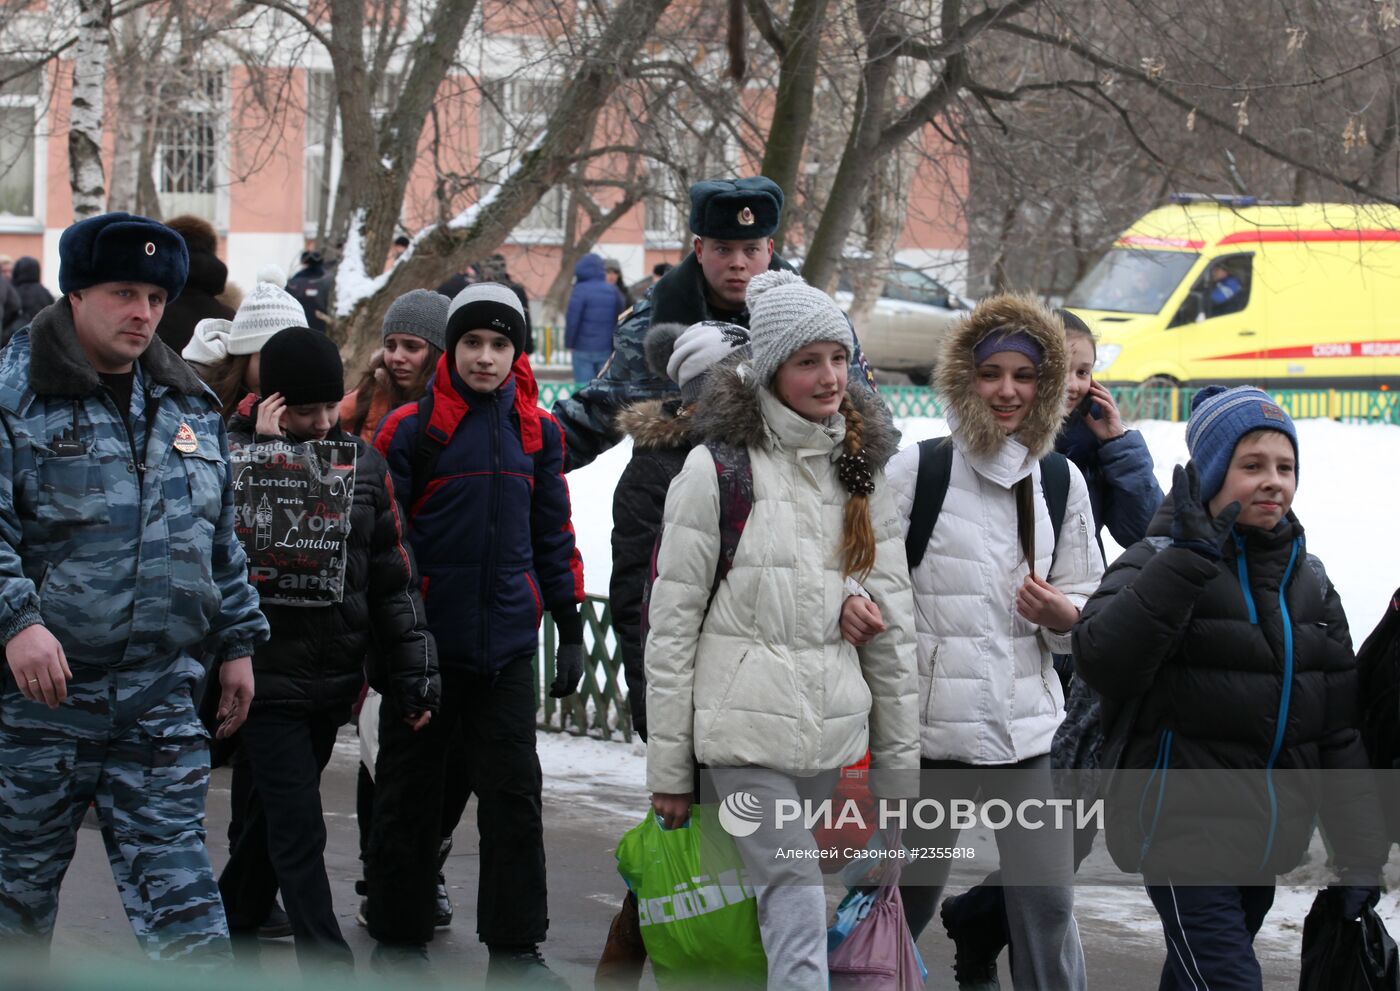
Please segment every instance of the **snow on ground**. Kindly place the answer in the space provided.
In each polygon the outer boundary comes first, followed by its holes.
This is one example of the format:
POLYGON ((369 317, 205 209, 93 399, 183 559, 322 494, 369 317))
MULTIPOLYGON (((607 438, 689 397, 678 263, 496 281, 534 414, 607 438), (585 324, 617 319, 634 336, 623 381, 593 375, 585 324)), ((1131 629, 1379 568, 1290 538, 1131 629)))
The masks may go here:
MULTIPOLYGON (((1354 639, 1359 643, 1382 616, 1400 575, 1386 565, 1395 560, 1400 531, 1389 517, 1400 489, 1400 427, 1315 420, 1297 421, 1300 448, 1299 489, 1293 508, 1307 529, 1309 550, 1321 557, 1346 606, 1354 639)), ((542 732, 539 738, 548 794, 583 803, 594 812, 615 817, 622 823, 636 822, 645 811, 644 750, 639 743, 628 745, 542 732)), ((574 519, 589 593, 607 595, 611 561, 612 496, 616 483, 631 455, 630 439, 568 477, 574 504, 574 519)), ((1319 886, 1328 882, 1320 840, 1315 837, 1312 862, 1287 878, 1256 941, 1260 955, 1279 962, 1299 960, 1303 921, 1319 886)), ((1141 940, 1147 952, 1158 952, 1161 942, 1160 924, 1143 890, 1132 886, 1080 886, 1075 893, 1080 915, 1113 924, 1127 939, 1141 940)), ((1173 466, 1186 462, 1185 423, 1150 421, 1137 424, 1152 452, 1160 485, 1169 491, 1173 466)), ((1377 908, 1392 934, 1400 934, 1400 864, 1393 862, 1386 872, 1390 890, 1377 908)), ((899 419, 905 445, 948 433, 946 423, 941 419, 899 419)), ((1110 561, 1122 552, 1104 531, 1104 542, 1110 561)))

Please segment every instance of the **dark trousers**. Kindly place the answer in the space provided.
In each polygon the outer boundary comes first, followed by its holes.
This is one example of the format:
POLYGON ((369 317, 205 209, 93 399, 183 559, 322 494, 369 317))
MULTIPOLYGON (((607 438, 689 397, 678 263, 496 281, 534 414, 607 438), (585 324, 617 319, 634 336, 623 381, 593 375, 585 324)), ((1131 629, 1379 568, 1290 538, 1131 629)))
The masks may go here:
POLYGON ((1149 884, 1146 889, 1162 921, 1168 951, 1159 986, 1160 991, 1209 987, 1213 991, 1263 991, 1262 973, 1252 943, 1275 897, 1274 885, 1242 886, 1200 886, 1149 884))
POLYGON ((326 835, 319 789, 321 774, 330 758, 339 726, 348 719, 348 708, 313 712, 280 712, 276 706, 254 707, 240 733, 254 788, 247 805, 243 827, 219 883, 231 933, 242 937, 235 940, 236 953, 256 955, 256 939, 248 938, 266 918, 279 886, 293 929, 299 961, 305 967, 313 962, 353 963, 353 958, 337 924, 324 861, 326 835))
POLYGON ((455 732, 461 727, 468 755, 471 785, 477 795, 480 868, 477 904, 477 932, 481 941, 490 945, 528 945, 544 941, 548 923, 541 799, 542 777, 535 747, 536 688, 532 654, 513 659, 495 674, 483 675, 443 668, 441 710, 422 731, 413 732, 390 698, 385 698, 381 712, 373 821, 366 865, 369 933, 384 943, 426 944, 434 934, 434 891, 443 818, 444 782, 455 732))
MULTIPOLYGON (((460 725, 454 735, 445 772, 441 835, 444 839, 452 836, 461 819, 472 793, 469 759, 460 725)), ((372 829, 375 786, 374 780, 363 762, 358 767, 356 798, 356 810, 359 833, 359 855, 362 862, 366 859, 372 829)))

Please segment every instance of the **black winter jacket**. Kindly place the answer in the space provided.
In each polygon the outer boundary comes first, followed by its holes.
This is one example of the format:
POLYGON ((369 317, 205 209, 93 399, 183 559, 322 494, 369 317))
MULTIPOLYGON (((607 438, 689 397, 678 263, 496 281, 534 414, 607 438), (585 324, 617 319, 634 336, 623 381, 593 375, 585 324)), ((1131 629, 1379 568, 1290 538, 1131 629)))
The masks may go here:
POLYGON ((21 302, 21 308, 17 326, 25 326, 32 322, 37 313, 54 302, 54 297, 40 282, 41 266, 36 258, 25 256, 16 260, 13 267, 12 282, 21 302))
POLYGON ((614 424, 634 441, 632 457, 616 485, 613 504, 612 565, 609 593, 612 619, 619 641, 633 727, 645 741, 647 735, 645 705, 644 643, 641 636, 642 596, 650 571, 655 541, 661 530, 668 486, 679 473, 693 445, 689 417, 680 416, 679 399, 646 401, 620 411, 614 424))
MULTIPOLYGON (((436 649, 418 591, 418 575, 403 530, 386 463, 372 447, 336 428, 328 439, 354 443, 358 450, 343 602, 332 606, 304 608, 270 604, 261 607, 272 629, 271 640, 254 652, 255 706, 280 706, 309 711, 341 707, 348 711, 357 698, 367 675, 373 688, 394 698, 403 712, 436 711, 440 692, 436 649)), ((230 446, 252 444, 255 421, 241 411, 229 421, 230 446)))
POLYGON ((1319 814, 1341 868, 1370 875, 1387 856, 1375 796, 1365 775, 1337 774, 1337 770, 1369 767, 1359 733, 1358 681, 1347 623, 1337 592, 1305 547, 1303 529, 1292 513, 1271 531, 1237 528, 1218 562, 1170 542, 1171 500, 1158 511, 1146 539, 1134 545, 1113 564, 1073 630, 1077 674, 1103 696, 1104 723, 1111 745, 1122 743, 1118 767, 1154 773, 1116 773, 1108 789, 1107 842, 1116 863, 1124 870, 1182 878, 1182 864, 1206 878, 1254 870, 1260 877, 1290 871, 1302 860, 1319 814), (1182 770, 1240 769, 1252 772, 1223 779, 1200 775, 1169 777, 1182 770), (1285 773, 1296 769, 1330 772, 1305 776, 1285 773))
POLYGON ((215 254, 203 251, 189 251, 189 272, 185 286, 178 297, 167 305, 157 328, 157 333, 163 341, 179 354, 189 342, 196 325, 200 320, 208 318, 232 320, 235 311, 215 298, 226 289, 227 267, 215 254))

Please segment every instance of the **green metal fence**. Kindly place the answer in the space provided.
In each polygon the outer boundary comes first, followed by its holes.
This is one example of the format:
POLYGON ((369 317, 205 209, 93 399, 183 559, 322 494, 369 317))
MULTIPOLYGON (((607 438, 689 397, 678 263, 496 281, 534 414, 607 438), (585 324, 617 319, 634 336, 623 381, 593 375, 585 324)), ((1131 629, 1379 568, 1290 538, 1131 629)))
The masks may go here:
POLYGON ((629 742, 633 735, 620 651, 612 623, 609 601, 606 597, 588 595, 582 607, 587 658, 583 679, 578 692, 567 699, 555 699, 549 696, 548 687, 554 680, 557 631, 552 619, 546 614, 543 628, 542 647, 536 658, 540 703, 537 709, 540 728, 611 739, 618 736, 629 742))

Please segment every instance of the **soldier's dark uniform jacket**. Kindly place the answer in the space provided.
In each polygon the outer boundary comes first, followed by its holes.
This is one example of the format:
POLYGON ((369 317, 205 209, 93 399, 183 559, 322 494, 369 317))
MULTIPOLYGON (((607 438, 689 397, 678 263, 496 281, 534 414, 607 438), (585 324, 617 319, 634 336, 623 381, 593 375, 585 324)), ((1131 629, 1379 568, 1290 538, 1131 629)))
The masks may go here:
MULTIPOLYGON (((705 290, 703 271, 693 253, 655 283, 649 296, 623 315, 613 337, 613 355, 597 378, 568 397, 557 401, 551 412, 563 428, 567 447, 566 470, 573 470, 591 463, 596 457, 620 441, 622 434, 613 423, 618 411, 643 401, 674 398, 679 392, 674 382, 649 370, 644 353, 644 339, 652 324, 678 323, 686 326, 706 320, 722 320, 748 327, 748 312, 733 314, 712 312, 705 290)), ((862 371, 861 379, 874 389, 874 380, 857 344, 853 358, 862 371)), ((775 253, 769 265, 770 270, 793 271, 792 265, 775 253)))
POLYGON ((6 665, 0 704, 0 939, 51 933, 59 883, 90 796, 102 814, 109 856, 132 925, 151 956, 168 957, 226 947, 224 919, 203 843, 203 811, 208 772, 207 745, 191 699, 206 654, 217 662, 250 654, 268 635, 234 530, 227 441, 213 393, 157 338, 135 365, 129 416, 123 416, 80 348, 67 297, 42 311, 13 341, 0 361, 0 643, 41 622, 61 643, 73 676, 58 710, 24 699, 6 665))

